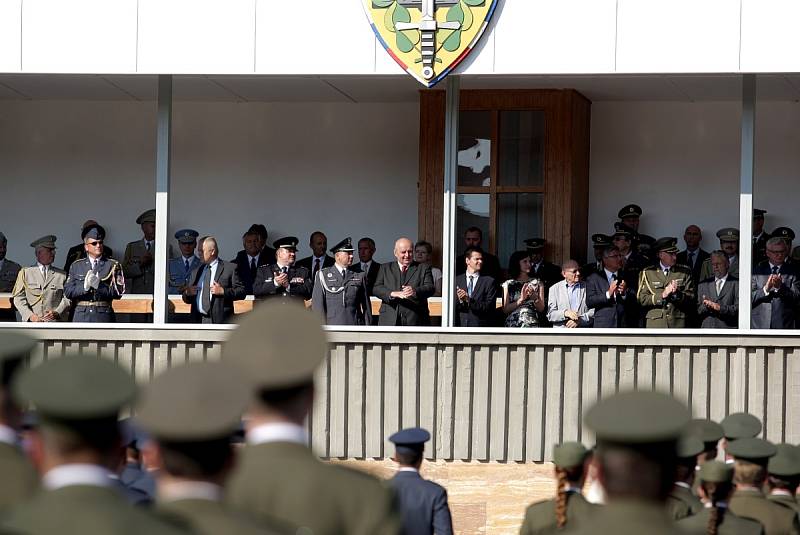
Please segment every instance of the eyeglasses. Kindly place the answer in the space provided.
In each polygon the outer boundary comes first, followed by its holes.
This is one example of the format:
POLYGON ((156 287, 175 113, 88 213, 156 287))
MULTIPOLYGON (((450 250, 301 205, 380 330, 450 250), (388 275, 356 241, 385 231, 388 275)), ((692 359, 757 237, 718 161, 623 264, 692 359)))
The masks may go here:
POLYGON ((103 243, 103 241, 101 240, 99 241, 94 241, 88 242, 89 245, 94 246, 102 245, 103 243))

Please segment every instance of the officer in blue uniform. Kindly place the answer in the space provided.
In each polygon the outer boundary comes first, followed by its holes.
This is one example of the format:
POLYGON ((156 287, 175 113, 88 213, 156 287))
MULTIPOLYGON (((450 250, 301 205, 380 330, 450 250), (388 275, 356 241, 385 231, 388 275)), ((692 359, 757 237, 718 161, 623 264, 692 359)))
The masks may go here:
POLYGON ((253 284, 253 292, 256 298, 265 299, 271 298, 292 299, 310 299, 313 287, 313 281, 307 268, 295 264, 298 239, 292 236, 288 236, 275 241, 273 245, 276 249, 276 263, 258 267, 253 284))
POLYGON ((396 452, 393 460, 399 464, 398 473, 388 482, 395 490, 403 522, 403 533, 410 535, 451 535, 453 531, 446 490, 441 486, 420 476, 419 471, 423 458, 424 445, 430 438, 430 432, 421 428, 407 428, 390 435, 389 440, 395 444, 396 452))
POLYGON ((333 266, 321 269, 318 273, 313 285, 312 308, 324 316, 326 325, 371 325, 372 319, 371 306, 366 283, 366 274, 350 270, 353 259, 354 248, 350 236, 333 246, 330 250, 334 255, 335 261, 333 266))
POLYGON ((181 256, 169 260, 168 266, 169 274, 169 294, 181 294, 184 288, 189 285, 190 277, 193 271, 199 267, 202 263, 195 253, 197 238, 199 234, 196 230, 190 229, 183 229, 175 232, 175 238, 179 244, 181 252, 181 256))
POLYGON ((101 225, 96 225, 87 230, 84 239, 84 247, 87 254, 86 258, 75 261, 70 267, 69 273, 64 290, 64 295, 74 303, 74 311, 72 322, 115 322, 115 317, 112 305, 112 301, 121 297, 125 291, 124 275, 120 263, 113 259, 104 257, 103 252, 103 241, 105 237, 105 230, 101 225))

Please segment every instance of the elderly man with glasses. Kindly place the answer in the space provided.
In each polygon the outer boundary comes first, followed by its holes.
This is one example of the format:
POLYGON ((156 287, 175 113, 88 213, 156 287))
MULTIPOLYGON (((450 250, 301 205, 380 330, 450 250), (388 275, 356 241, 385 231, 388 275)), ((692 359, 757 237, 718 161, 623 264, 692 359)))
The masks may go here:
POLYGON ((593 328, 637 327, 637 321, 634 315, 636 310, 636 296, 633 290, 627 285, 622 271, 623 261, 623 255, 617 247, 612 245, 603 250, 602 257, 602 269, 598 272, 593 273, 586 279, 586 308, 594 309, 593 328))
POLYGON ((789 249, 787 242, 781 237, 772 237, 767 241, 766 248, 767 260, 755 267, 751 280, 752 304, 751 327, 759 329, 790 329, 795 327, 796 315, 796 307, 800 299, 800 283, 795 265, 786 262, 789 249))

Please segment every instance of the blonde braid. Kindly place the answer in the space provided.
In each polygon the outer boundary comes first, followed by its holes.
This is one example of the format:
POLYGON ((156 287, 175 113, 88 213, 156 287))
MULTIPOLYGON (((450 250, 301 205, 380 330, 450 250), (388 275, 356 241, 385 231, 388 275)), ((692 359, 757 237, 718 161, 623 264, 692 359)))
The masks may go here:
POLYGON ((568 483, 567 474, 563 468, 556 467, 555 471, 556 473, 557 487, 556 504, 555 511, 557 528, 561 529, 567 524, 567 496, 566 487, 568 483))

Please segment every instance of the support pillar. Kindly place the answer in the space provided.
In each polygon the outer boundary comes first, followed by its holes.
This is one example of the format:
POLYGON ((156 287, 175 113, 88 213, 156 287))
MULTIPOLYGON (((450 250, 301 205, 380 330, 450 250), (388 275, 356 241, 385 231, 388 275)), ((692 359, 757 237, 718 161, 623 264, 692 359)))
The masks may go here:
POLYGON ((168 252, 169 238, 168 233, 169 211, 169 194, 171 154, 172 94, 172 75, 158 75, 156 166, 156 242, 153 305, 153 324, 165 324, 167 319, 168 305, 167 279, 168 275, 168 252))
POLYGON ((756 74, 744 74, 742 80, 741 148, 740 185, 740 203, 739 226, 740 230, 739 259, 739 329, 749 331, 751 314, 751 291, 750 284, 752 269, 752 220, 755 134, 756 74))
POLYGON ((445 129, 445 150, 444 173, 443 213, 442 265, 443 273, 442 296, 442 327, 453 327, 455 323, 454 318, 454 284, 455 268, 454 263, 456 252, 455 233, 457 166, 459 116, 460 78, 456 75, 451 75, 446 78, 445 129))

